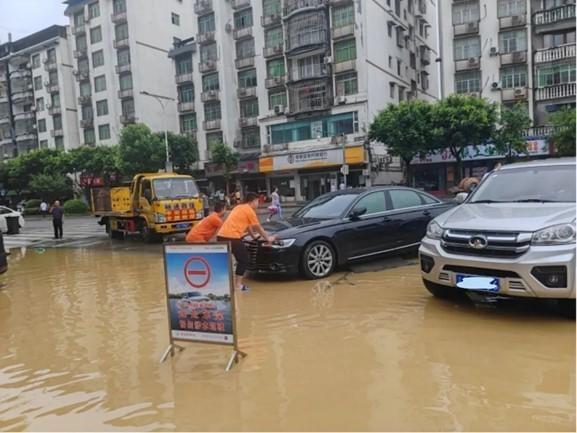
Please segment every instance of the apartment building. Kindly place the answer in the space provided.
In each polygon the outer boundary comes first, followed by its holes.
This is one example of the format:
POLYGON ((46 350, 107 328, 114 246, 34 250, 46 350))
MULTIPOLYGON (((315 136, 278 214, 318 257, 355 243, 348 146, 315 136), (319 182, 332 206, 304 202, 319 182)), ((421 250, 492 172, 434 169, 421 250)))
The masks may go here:
POLYGON ((176 92, 172 62, 167 55, 175 40, 182 40, 191 33, 193 19, 192 4, 190 0, 68 0, 65 13, 70 19, 70 30, 73 51, 78 110, 78 124, 82 145, 116 144, 123 126, 137 122, 146 124, 154 131, 178 131, 176 92))
POLYGON ((76 119, 76 106, 70 45, 65 26, 55 25, 21 39, 0 45, 0 158, 11 158, 28 151, 40 148, 70 149, 79 145, 79 134, 76 119))
POLYGON ((367 140, 367 131, 374 116, 388 104, 415 98, 430 100, 438 98, 437 56, 436 2, 429 0, 195 0, 194 34, 176 44, 170 54, 174 60, 181 132, 193 134, 198 142, 208 179, 223 173, 210 160, 211 144, 221 140, 235 148, 240 156, 238 171, 243 188, 260 191, 277 187, 286 200, 311 199, 342 184, 357 186, 401 180, 400 164, 389 157, 384 148, 367 140))

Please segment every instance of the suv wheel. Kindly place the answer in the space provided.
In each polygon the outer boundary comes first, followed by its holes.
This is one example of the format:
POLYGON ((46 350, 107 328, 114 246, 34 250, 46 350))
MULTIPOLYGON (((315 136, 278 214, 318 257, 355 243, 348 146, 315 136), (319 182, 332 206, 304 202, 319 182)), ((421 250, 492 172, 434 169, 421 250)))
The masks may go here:
POLYGON ((452 299, 457 297, 463 293, 454 287, 437 284, 427 280, 423 279, 423 283, 428 291, 434 296, 441 299, 452 299))
POLYGON ((336 255, 331 245, 323 241, 314 241, 307 246, 302 256, 301 263, 302 270, 306 278, 311 279, 318 279, 327 277, 332 273, 336 265, 336 255))

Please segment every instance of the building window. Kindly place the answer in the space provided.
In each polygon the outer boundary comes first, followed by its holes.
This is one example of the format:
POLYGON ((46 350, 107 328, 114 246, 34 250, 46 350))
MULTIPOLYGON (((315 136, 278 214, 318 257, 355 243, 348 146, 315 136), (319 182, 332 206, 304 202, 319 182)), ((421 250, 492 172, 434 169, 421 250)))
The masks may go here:
POLYGON ((123 90, 128 90, 133 89, 133 85, 132 74, 128 73, 130 74, 124 74, 120 76, 119 80, 120 86, 120 90, 125 91, 123 90))
POLYGON ((42 133, 46 132, 47 128, 46 127, 46 120, 44 119, 39 119, 38 122, 38 132, 42 133))
POLYGON ((99 132, 99 140, 108 140, 111 138, 110 129, 110 125, 108 124, 104 125, 100 125, 98 128, 99 132))
POLYGON ((272 60, 267 63, 267 78, 277 78, 284 77, 286 74, 285 63, 283 58, 272 60))
POLYGON ((335 80, 336 82, 336 95, 341 96, 353 95, 358 93, 358 88, 357 73, 355 72, 345 74, 336 76, 335 80))
POLYGON ((249 70, 238 72, 238 84, 240 88, 248 88, 257 86, 257 80, 256 69, 249 69, 249 70))
POLYGON ((555 65, 539 67, 537 69, 537 77, 538 87, 543 87, 567 83, 574 83, 576 80, 576 67, 574 62, 568 64, 555 65))
POLYGON ((478 2, 471 2, 469 3, 457 3, 453 4, 452 17, 453 21, 453 25, 459 25, 468 23, 473 22, 478 22, 480 18, 480 11, 478 2))
POLYGON ((321 55, 316 55, 298 59, 297 64, 297 69, 295 72, 294 67, 291 72, 295 75, 294 79, 304 79, 317 77, 326 73, 326 68, 323 60, 325 56, 321 55))
POLYGON ((95 133, 94 129, 85 129, 84 132, 84 142, 86 145, 90 145, 95 144, 95 133))
POLYGON ((240 102, 240 109, 241 117, 257 117, 259 114, 259 108, 258 99, 253 99, 245 100, 240 102))
POLYGON ((76 49, 79 51, 86 51, 87 49, 87 39, 85 35, 80 35, 76 37, 76 49))
POLYGON ((52 48, 47 50, 47 57, 48 63, 54 63, 57 61, 56 56, 56 52, 54 48, 52 48))
POLYGON ((205 120, 207 121, 211 121, 221 119, 221 107, 220 102, 211 102, 205 104, 204 108, 205 120))
POLYGON ((505 68, 501 70, 501 87, 504 88, 527 87, 527 67, 523 65, 524 66, 518 66, 505 68))
POLYGON ((339 63, 347 61, 356 59, 356 43, 355 39, 346 40, 341 42, 335 43, 334 47, 335 53, 335 63, 339 63))
POLYGON ((51 96, 51 104, 52 108, 60 108, 61 106, 61 102, 59 93, 56 93, 51 96))
POLYGON ((350 4, 342 7, 333 8, 332 21, 333 27, 338 28, 354 24, 354 5, 350 4))
POLYGON ((121 66, 125 66, 130 65, 131 61, 130 56, 130 50, 128 49, 122 49, 124 50, 119 50, 117 53, 117 57, 118 65, 121 66))
POLYGON ((42 77, 40 76, 36 76, 38 77, 34 77, 34 90, 36 90, 37 91, 42 89, 42 77))
POLYGON ((252 8, 247 8, 234 14, 234 28, 238 30, 239 29, 245 28, 253 26, 252 8))
POLYGON ((90 36, 91 44, 94 44, 102 41, 102 30, 101 25, 90 30, 90 36))
POLYGON ((480 91, 480 80, 481 76, 480 71, 472 71, 468 72, 455 74, 455 89, 456 93, 471 93, 480 91))
POLYGON ((102 101, 97 101, 96 104, 97 116, 105 116, 109 114, 108 105, 107 100, 100 100, 102 101))
POLYGON ((48 80, 50 85, 57 85, 58 83, 58 72, 56 71, 52 71, 50 72, 49 73, 49 78, 48 80))
POLYGON ((126 99, 121 102, 122 115, 128 118, 133 117, 135 113, 134 99, 126 99))
POLYGON ((102 76, 95 77, 94 82, 95 91, 96 93, 107 90, 106 89, 106 79, 104 75, 100 75, 102 76))
POLYGON ((207 149, 207 158, 211 159, 211 157, 212 149, 218 144, 222 143, 223 139, 222 132, 214 132, 206 135, 207 149))
POLYGON ((80 96, 90 96, 91 94, 91 87, 90 82, 86 81, 84 82, 82 82, 79 87, 80 92, 80 96))
POLYGON ((499 34, 499 51, 502 53, 508 53, 518 51, 523 51, 527 49, 527 39, 525 30, 516 30, 514 31, 503 32, 499 34))
POLYGON ((39 146, 41 149, 45 149, 48 148, 48 140, 40 140, 39 145, 39 146))
POLYGON ((56 115, 54 116, 53 117, 53 126, 54 130, 62 130, 62 119, 61 115, 56 115))
POLYGON ((181 75, 188 74, 192 73, 193 69, 192 58, 193 57, 190 54, 177 58, 176 63, 177 75, 181 75))
POLYGON ((124 24, 120 24, 115 27, 115 36, 117 41, 124 40, 128 39, 128 27, 127 23, 122 23, 124 24))
POLYGON ((94 68, 105 65, 104 64, 104 54, 103 50, 100 50, 93 53, 92 54, 92 60, 93 66, 94 68))
POLYGON ((88 59, 83 59, 78 61, 78 70, 82 72, 89 72, 90 68, 88 59))
POLYGON ((282 47, 283 43, 283 32, 282 27, 275 27, 265 32, 265 46, 268 48, 278 47, 282 47))
POLYGON ((97 2, 95 2, 88 5, 89 16, 92 20, 92 18, 96 18, 100 16, 100 12, 99 3, 97 2))
POLYGON ((190 103, 194 102, 194 87, 191 85, 187 86, 182 86, 178 88, 178 101, 181 103, 190 103))
POLYGON ((202 76, 203 92, 212 91, 218 91, 219 89, 219 80, 218 73, 215 73, 206 75, 202 76))
POLYGON ((567 32, 544 34, 543 37, 543 48, 551 48, 556 47, 567 44, 575 44, 576 40, 576 34, 575 30, 565 31, 567 32))
POLYGON ((477 58, 481 56, 481 52, 480 37, 471 37, 473 38, 458 39, 454 41, 454 60, 463 60, 471 58, 477 58))
POLYGON ((73 18, 75 27, 81 27, 85 24, 84 13, 82 12, 78 13, 76 13, 73 18))
POLYGON ((279 144, 307 140, 344 134, 350 134, 358 132, 358 114, 355 112, 351 112, 316 118, 310 118, 297 121, 278 124, 268 127, 268 139, 270 144, 279 144))
POLYGON ((505 17, 522 15, 526 15, 526 4, 527 0, 498 0, 498 17, 505 17))
POLYGON ((281 15, 282 10, 281 5, 281 0, 263 0, 263 14, 264 16, 268 16, 281 15))
POLYGON ((283 89, 282 91, 278 91, 272 92, 269 93, 269 109, 273 110, 275 106, 281 106, 285 107, 288 105, 286 92, 283 89))
POLYGON ((178 14, 172 13, 171 14, 171 20, 172 24, 179 26, 180 26, 180 16, 178 14))
POLYGON ((181 133, 184 134, 189 134, 194 132, 197 130, 197 126, 196 115, 194 114, 187 114, 189 115, 185 115, 181 116, 180 123, 181 133))
POLYGON ((310 13, 298 15, 288 21, 287 37, 288 37, 287 49, 290 50, 306 46, 327 43, 328 31, 327 19, 324 12, 312 12, 310 13))
POLYGON ((45 108, 44 103, 44 98, 42 97, 36 99, 36 111, 39 112, 44 111, 45 108))
POLYGON ((247 149, 260 148, 261 144, 260 135, 260 128, 249 128, 242 131, 242 142, 241 147, 247 149))
POLYGON ((92 106, 88 105, 86 105, 82 107, 81 112, 82 116, 82 120, 92 120, 93 118, 93 111, 92 106))
POLYGON ((206 15, 205 15, 198 18, 199 33, 202 34, 212 32, 216 31, 215 30, 215 17, 214 13, 206 15))
POLYGON ((114 0, 113 3, 113 9, 115 14, 123 13, 126 12, 126 1, 124 0, 114 0))
POLYGON ((32 56, 32 68, 35 69, 39 68, 40 66, 40 55, 38 54, 36 54, 32 56))
POLYGON ((64 142, 63 137, 60 136, 55 138, 55 148, 58 150, 63 150, 64 148, 64 142))
POLYGON ((236 43, 236 47, 237 59, 242 59, 252 57, 255 55, 255 49, 254 38, 242 40, 236 43))
POLYGON ((216 61, 218 58, 217 51, 217 47, 216 43, 215 43, 204 46, 201 46, 200 51, 200 58, 202 63, 204 63, 210 61, 216 61))

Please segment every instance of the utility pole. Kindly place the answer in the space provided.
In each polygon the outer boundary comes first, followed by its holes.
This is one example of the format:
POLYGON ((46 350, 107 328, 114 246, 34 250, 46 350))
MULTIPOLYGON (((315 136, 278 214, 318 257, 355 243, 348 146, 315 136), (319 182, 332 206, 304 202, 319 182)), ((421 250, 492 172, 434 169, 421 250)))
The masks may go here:
MULTIPOLYGON (((154 98, 160 105, 162 109, 163 117, 165 116, 165 109, 169 101, 174 101, 176 99, 165 96, 160 95, 152 94, 146 91, 141 91, 140 94, 154 98)), ((166 154, 165 161, 165 169, 167 173, 173 172, 173 166, 170 157, 168 139, 168 128, 165 124, 164 134, 165 150, 166 154)))

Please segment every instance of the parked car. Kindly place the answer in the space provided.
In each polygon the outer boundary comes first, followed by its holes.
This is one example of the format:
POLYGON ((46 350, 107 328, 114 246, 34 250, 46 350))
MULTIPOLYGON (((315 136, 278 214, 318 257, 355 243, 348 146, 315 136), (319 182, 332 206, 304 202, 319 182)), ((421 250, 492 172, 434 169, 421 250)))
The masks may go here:
POLYGON ((250 271, 295 274, 300 273, 311 280, 329 276, 337 267, 352 261, 365 259, 387 253, 401 253, 411 249, 416 250, 425 233, 428 222, 454 205, 440 200, 424 192, 404 187, 375 187, 343 190, 322 195, 296 212, 291 219, 271 222, 264 225, 266 229, 277 236, 278 240, 272 246, 260 241, 244 240, 251 254, 250 271))
POLYGON ((3 233, 8 233, 10 228, 9 218, 16 218, 18 222, 18 229, 25 227, 25 221, 22 215, 22 213, 9 208, 4 206, 0 206, 0 231, 3 233))
POLYGON ((488 174, 474 192, 467 197, 461 205, 435 218, 429 225, 419 251, 422 276, 425 286, 434 296, 446 298, 468 290, 489 293, 500 296, 559 299, 563 309, 569 314, 575 315, 576 213, 576 171, 574 158, 560 158, 507 165, 488 174))

